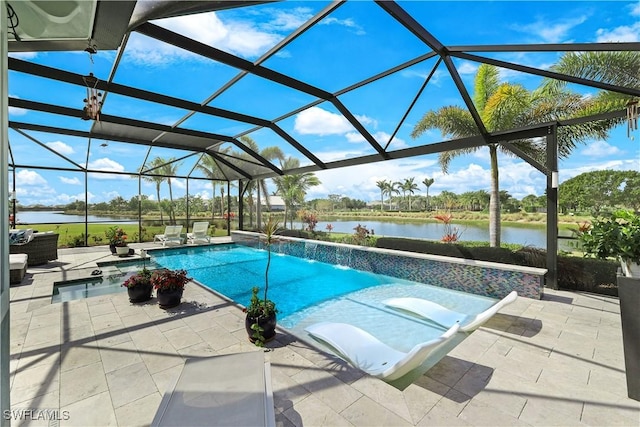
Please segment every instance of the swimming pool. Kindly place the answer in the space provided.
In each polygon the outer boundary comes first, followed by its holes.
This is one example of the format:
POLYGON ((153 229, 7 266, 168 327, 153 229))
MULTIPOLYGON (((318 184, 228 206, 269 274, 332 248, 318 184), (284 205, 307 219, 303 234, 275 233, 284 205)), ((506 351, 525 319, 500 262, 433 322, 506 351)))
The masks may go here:
MULTIPOLYGON (((496 299, 462 292, 383 275, 353 269, 347 267, 280 254, 272 253, 269 277, 269 298, 277 303, 279 324, 293 330, 305 325, 321 311, 326 321, 327 310, 334 313, 335 321, 344 316, 352 323, 357 324, 383 321, 378 316, 393 316, 421 329, 417 336, 424 336, 425 322, 399 314, 382 306, 379 301, 389 297, 412 296, 429 299, 453 310, 469 314, 478 314, 495 303, 496 299)), ((153 252, 153 260, 159 266, 172 269, 185 269, 196 280, 205 286, 243 305, 248 305, 251 295, 251 289, 254 285, 264 290, 264 275, 267 259, 267 251, 240 245, 231 244, 188 248, 184 248, 153 252)), ((442 328, 431 323, 429 333, 435 336, 442 333, 442 328)), ((390 338, 395 334, 390 332, 390 338)))

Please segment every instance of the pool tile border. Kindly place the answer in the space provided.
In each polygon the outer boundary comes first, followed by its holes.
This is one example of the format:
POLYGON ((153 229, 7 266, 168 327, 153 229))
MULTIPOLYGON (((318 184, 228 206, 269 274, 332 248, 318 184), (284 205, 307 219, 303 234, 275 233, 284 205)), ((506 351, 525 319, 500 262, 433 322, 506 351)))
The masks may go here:
MULTIPOLYGON (((385 249, 350 245, 279 236, 277 242, 272 245, 273 252, 334 264, 344 265, 356 269, 442 287, 500 299, 507 295, 515 289, 519 296, 538 299, 543 297, 546 269, 496 263, 385 249)), ((231 231, 231 238, 235 243, 263 249, 264 244, 260 239, 260 234, 242 231, 231 231)))

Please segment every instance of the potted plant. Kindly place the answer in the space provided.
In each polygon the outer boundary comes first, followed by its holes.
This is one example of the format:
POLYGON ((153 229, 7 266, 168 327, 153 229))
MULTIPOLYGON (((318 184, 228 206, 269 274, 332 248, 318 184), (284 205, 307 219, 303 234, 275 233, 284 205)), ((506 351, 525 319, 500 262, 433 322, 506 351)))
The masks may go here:
POLYGON ((129 299, 131 303, 138 303, 150 300, 153 287, 151 280, 152 272, 145 267, 141 270, 127 278, 122 285, 122 286, 127 288, 129 299))
POLYGON ((267 262, 265 270, 265 279, 264 298, 258 298, 259 287, 252 287, 252 296, 249 304, 244 310, 246 314, 245 323, 245 327, 250 341, 258 346, 262 346, 267 342, 273 339, 276 335, 277 311, 275 303, 268 299, 268 291, 269 283, 268 278, 271 259, 271 246, 275 239, 275 234, 279 229, 279 222, 270 216, 263 228, 261 239, 263 242, 267 251, 267 262))
POLYGON ((116 226, 112 226, 105 231, 105 235, 109 240, 110 249, 112 253, 121 256, 129 254, 129 249, 127 245, 127 235, 125 231, 120 227, 116 226))
POLYGON ((150 279, 151 283, 156 290, 156 292, 158 303, 161 309, 166 309, 174 307, 180 304, 185 284, 191 280, 191 278, 187 276, 187 272, 184 270, 177 270, 161 269, 153 272, 150 279))
POLYGON ((612 257, 619 259, 625 276, 630 277, 640 277, 640 216, 630 211, 624 210, 617 210, 607 218, 594 220, 589 228, 580 234, 580 240, 585 255, 592 255, 601 259, 612 257))

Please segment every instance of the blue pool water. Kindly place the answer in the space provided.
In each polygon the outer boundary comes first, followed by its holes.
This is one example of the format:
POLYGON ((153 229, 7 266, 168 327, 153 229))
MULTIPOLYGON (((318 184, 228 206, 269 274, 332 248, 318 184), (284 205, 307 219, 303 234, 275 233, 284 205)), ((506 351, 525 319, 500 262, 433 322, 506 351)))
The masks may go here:
MULTIPOLYGON (((380 302, 389 297, 412 296, 425 298, 457 311, 472 315, 479 313, 495 303, 494 299, 446 289, 387 276, 360 271, 345 267, 280 254, 272 253, 269 275, 269 299, 276 302, 278 310, 278 323, 286 328, 293 329, 304 326, 322 312, 323 320, 328 320, 325 313, 332 312, 332 321, 347 321, 354 324, 383 321, 378 316, 393 316, 410 321, 411 325, 416 324, 416 318, 410 319, 384 307, 380 302)), ((204 285, 243 305, 249 304, 252 286, 257 286, 264 291, 264 273, 267 261, 267 251, 239 245, 217 245, 203 247, 153 252, 154 261, 160 266, 173 269, 186 269, 193 278, 204 285)), ((403 335, 402 329, 389 332, 390 339, 395 334, 403 335)), ((443 332, 436 327, 432 334, 443 332)), ((420 328, 425 329, 423 323, 420 328)))

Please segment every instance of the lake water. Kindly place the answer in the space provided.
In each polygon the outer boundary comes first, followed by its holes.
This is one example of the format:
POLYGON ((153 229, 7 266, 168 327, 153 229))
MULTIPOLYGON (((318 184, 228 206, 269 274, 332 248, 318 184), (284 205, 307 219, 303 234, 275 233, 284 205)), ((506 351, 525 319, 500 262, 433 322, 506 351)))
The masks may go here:
MULTIPOLYGON (((365 226, 379 236, 389 236, 438 240, 443 236, 443 224, 432 222, 419 223, 415 222, 404 222, 353 220, 342 220, 338 219, 331 221, 319 221, 316 227, 317 231, 325 231, 327 224, 332 224, 334 232, 338 232, 352 234, 358 224, 365 226)), ((502 243, 510 243, 535 246, 541 248, 546 248, 546 229, 541 227, 502 225, 501 238, 502 243)), ((17 219, 19 223, 30 224, 84 222, 84 215, 67 215, 59 211, 26 211, 17 213, 17 219)), ((453 223, 461 232, 460 241, 489 241, 489 225, 466 225, 453 223)), ((137 224, 137 219, 89 215, 88 222, 108 222, 124 224, 137 224)), ((570 250, 568 240, 560 239, 559 243, 560 249, 570 250)), ((303 224, 294 222, 294 228, 301 228, 303 224)))
MULTIPOLYGON (((69 215, 65 214, 61 211, 25 211, 16 213, 17 221, 18 223, 29 224, 45 224, 74 223, 83 223, 86 218, 82 215, 69 215)), ((134 224, 138 222, 137 219, 123 218, 104 216, 88 215, 88 222, 110 222, 124 224, 134 224)))

